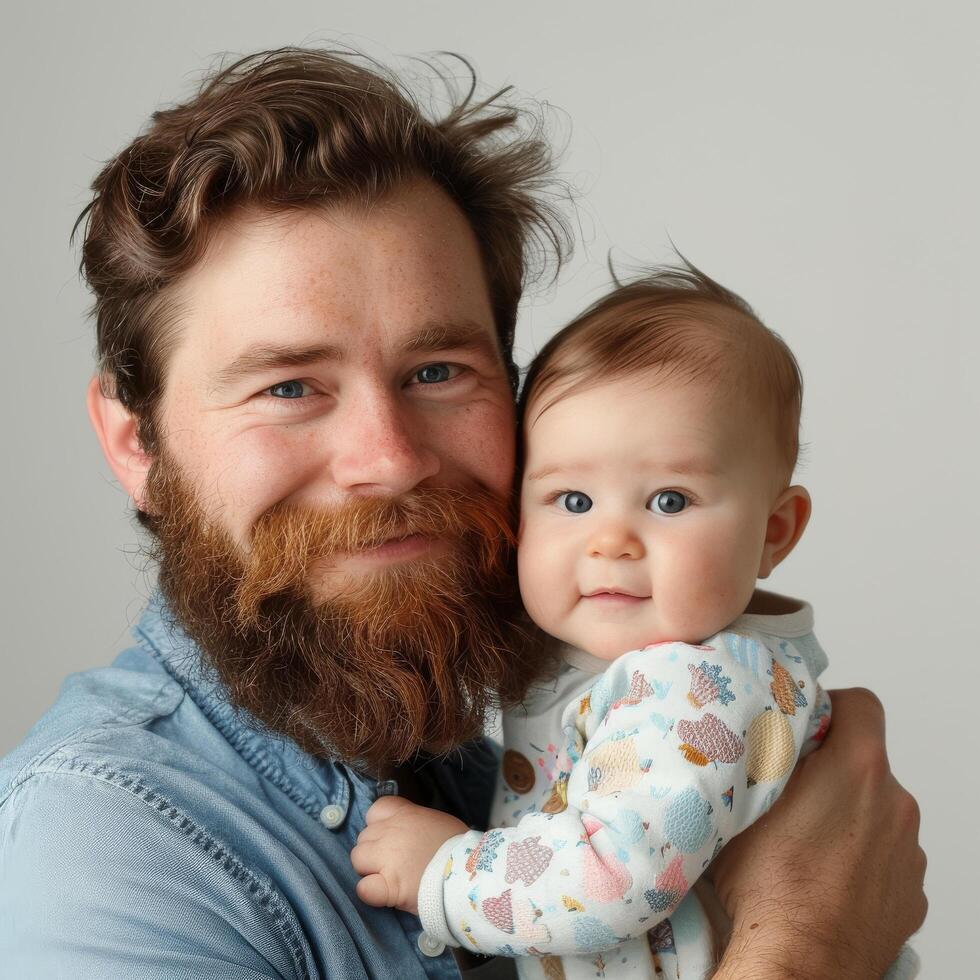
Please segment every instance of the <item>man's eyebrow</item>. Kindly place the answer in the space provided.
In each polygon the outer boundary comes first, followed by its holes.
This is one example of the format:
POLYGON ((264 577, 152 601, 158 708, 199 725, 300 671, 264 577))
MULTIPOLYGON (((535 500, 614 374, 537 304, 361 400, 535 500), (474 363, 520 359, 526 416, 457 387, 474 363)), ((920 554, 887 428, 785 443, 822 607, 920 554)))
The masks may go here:
MULTIPOLYGON (((254 374, 281 367, 294 367, 323 362, 342 362, 346 356, 344 350, 336 345, 319 343, 308 345, 257 345, 242 352, 229 364, 214 374, 214 388, 218 390, 226 388, 254 374)), ((461 321, 457 323, 430 323, 406 340, 401 349, 405 354, 450 349, 471 349, 497 356, 495 337, 474 321, 461 321)))
POLYGON ((214 378, 215 388, 220 389, 225 388, 249 376, 279 367, 300 366, 326 361, 343 361, 344 353, 339 347, 329 344, 297 345, 259 345, 248 349, 240 354, 230 363, 215 373, 214 378))
POLYGON ((408 339, 402 346, 403 353, 414 353, 452 349, 467 349, 497 354, 498 350, 496 336, 485 327, 474 321, 463 320, 456 322, 434 322, 426 324, 420 331, 408 339))

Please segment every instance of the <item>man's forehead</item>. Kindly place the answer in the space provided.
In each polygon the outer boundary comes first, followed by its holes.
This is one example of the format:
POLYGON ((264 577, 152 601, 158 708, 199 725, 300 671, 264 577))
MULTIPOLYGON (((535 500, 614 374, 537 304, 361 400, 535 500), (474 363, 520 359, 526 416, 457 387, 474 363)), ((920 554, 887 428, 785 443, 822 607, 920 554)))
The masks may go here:
POLYGON ((341 360, 366 343, 391 352, 478 345, 496 347, 496 333, 480 256, 465 221, 449 207, 441 215, 442 225, 423 207, 418 225, 413 223, 411 205, 370 215, 336 211, 257 213, 236 216, 217 232, 204 258, 175 290, 185 324, 199 335, 192 345, 209 360, 221 359, 226 365, 244 356, 267 357, 277 348, 296 360, 309 360, 306 353, 287 354, 321 346, 321 359, 341 360))
POLYGON ((299 211, 249 211, 222 222, 211 237, 204 256, 184 278, 180 288, 200 309, 247 307, 259 315, 284 309, 301 309, 312 301, 353 302, 358 292, 371 286, 354 275, 357 269, 371 264, 365 246, 366 236, 359 236, 358 219, 333 210, 316 208, 299 211))

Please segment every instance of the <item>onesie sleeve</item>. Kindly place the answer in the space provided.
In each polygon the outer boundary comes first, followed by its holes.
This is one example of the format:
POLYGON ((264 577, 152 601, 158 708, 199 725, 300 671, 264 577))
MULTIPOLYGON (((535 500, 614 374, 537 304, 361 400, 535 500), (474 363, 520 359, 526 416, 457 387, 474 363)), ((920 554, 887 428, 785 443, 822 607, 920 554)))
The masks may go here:
POLYGON ((700 646, 668 642, 632 652, 614 661, 585 696, 566 705, 561 719, 568 764, 558 775, 545 811, 527 813, 515 827, 463 834, 446 843, 427 868, 418 899, 424 929, 444 942, 495 955, 562 955, 606 950, 649 930, 671 914, 720 848, 770 807, 783 788, 806 741, 819 734, 829 703, 813 676, 810 659, 798 654, 788 640, 768 643, 736 633, 721 633, 700 646))

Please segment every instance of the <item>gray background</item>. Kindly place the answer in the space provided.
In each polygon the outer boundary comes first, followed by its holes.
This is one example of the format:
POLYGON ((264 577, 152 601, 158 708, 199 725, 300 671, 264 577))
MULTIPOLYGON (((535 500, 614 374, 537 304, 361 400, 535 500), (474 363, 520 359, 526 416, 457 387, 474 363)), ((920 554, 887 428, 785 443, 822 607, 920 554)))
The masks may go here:
POLYGON ((964 975, 978 854, 975 717, 980 685, 977 643, 965 613, 976 597, 978 467, 976 449, 978 340, 967 271, 976 269, 980 158, 976 6, 967 3, 607 2, 502 2, 250 3, 214 2, 39 4, 6 13, 2 43, 2 259, 3 422, 2 669, 0 673, 0 752, 13 746, 54 697, 66 672, 106 663, 121 644, 150 587, 124 497, 103 463, 82 406, 94 342, 67 235, 100 163, 136 134, 153 107, 188 94, 215 54, 343 38, 403 67, 403 56, 449 48, 471 56, 488 85, 514 83, 526 96, 551 102, 556 139, 567 142, 563 171, 581 192, 578 252, 556 287, 527 298, 518 343, 526 356, 605 285, 608 248, 625 262, 669 259, 669 237, 705 270, 742 293, 795 349, 806 377, 803 481, 815 497, 814 519, 798 550, 770 581, 775 588, 813 601, 823 642, 831 656, 830 685, 871 685, 887 706, 892 767, 922 803, 931 916, 918 941, 928 976, 964 975))

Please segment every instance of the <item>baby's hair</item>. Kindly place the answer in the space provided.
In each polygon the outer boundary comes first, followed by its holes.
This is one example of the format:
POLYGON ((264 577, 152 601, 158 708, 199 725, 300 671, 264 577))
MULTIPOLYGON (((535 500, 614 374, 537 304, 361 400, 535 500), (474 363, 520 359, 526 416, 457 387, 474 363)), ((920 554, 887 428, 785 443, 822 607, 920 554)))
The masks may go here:
POLYGON ((706 382, 718 398, 740 398, 757 410, 761 421, 769 426, 782 464, 780 477, 788 483, 797 462, 803 381, 795 356, 781 338, 763 324, 743 298, 719 284, 681 257, 684 265, 657 267, 627 283, 620 283, 547 342, 530 366, 518 401, 523 438, 531 421, 527 413, 533 408, 534 419, 566 395, 616 380, 632 379, 656 371, 658 381, 706 382))

